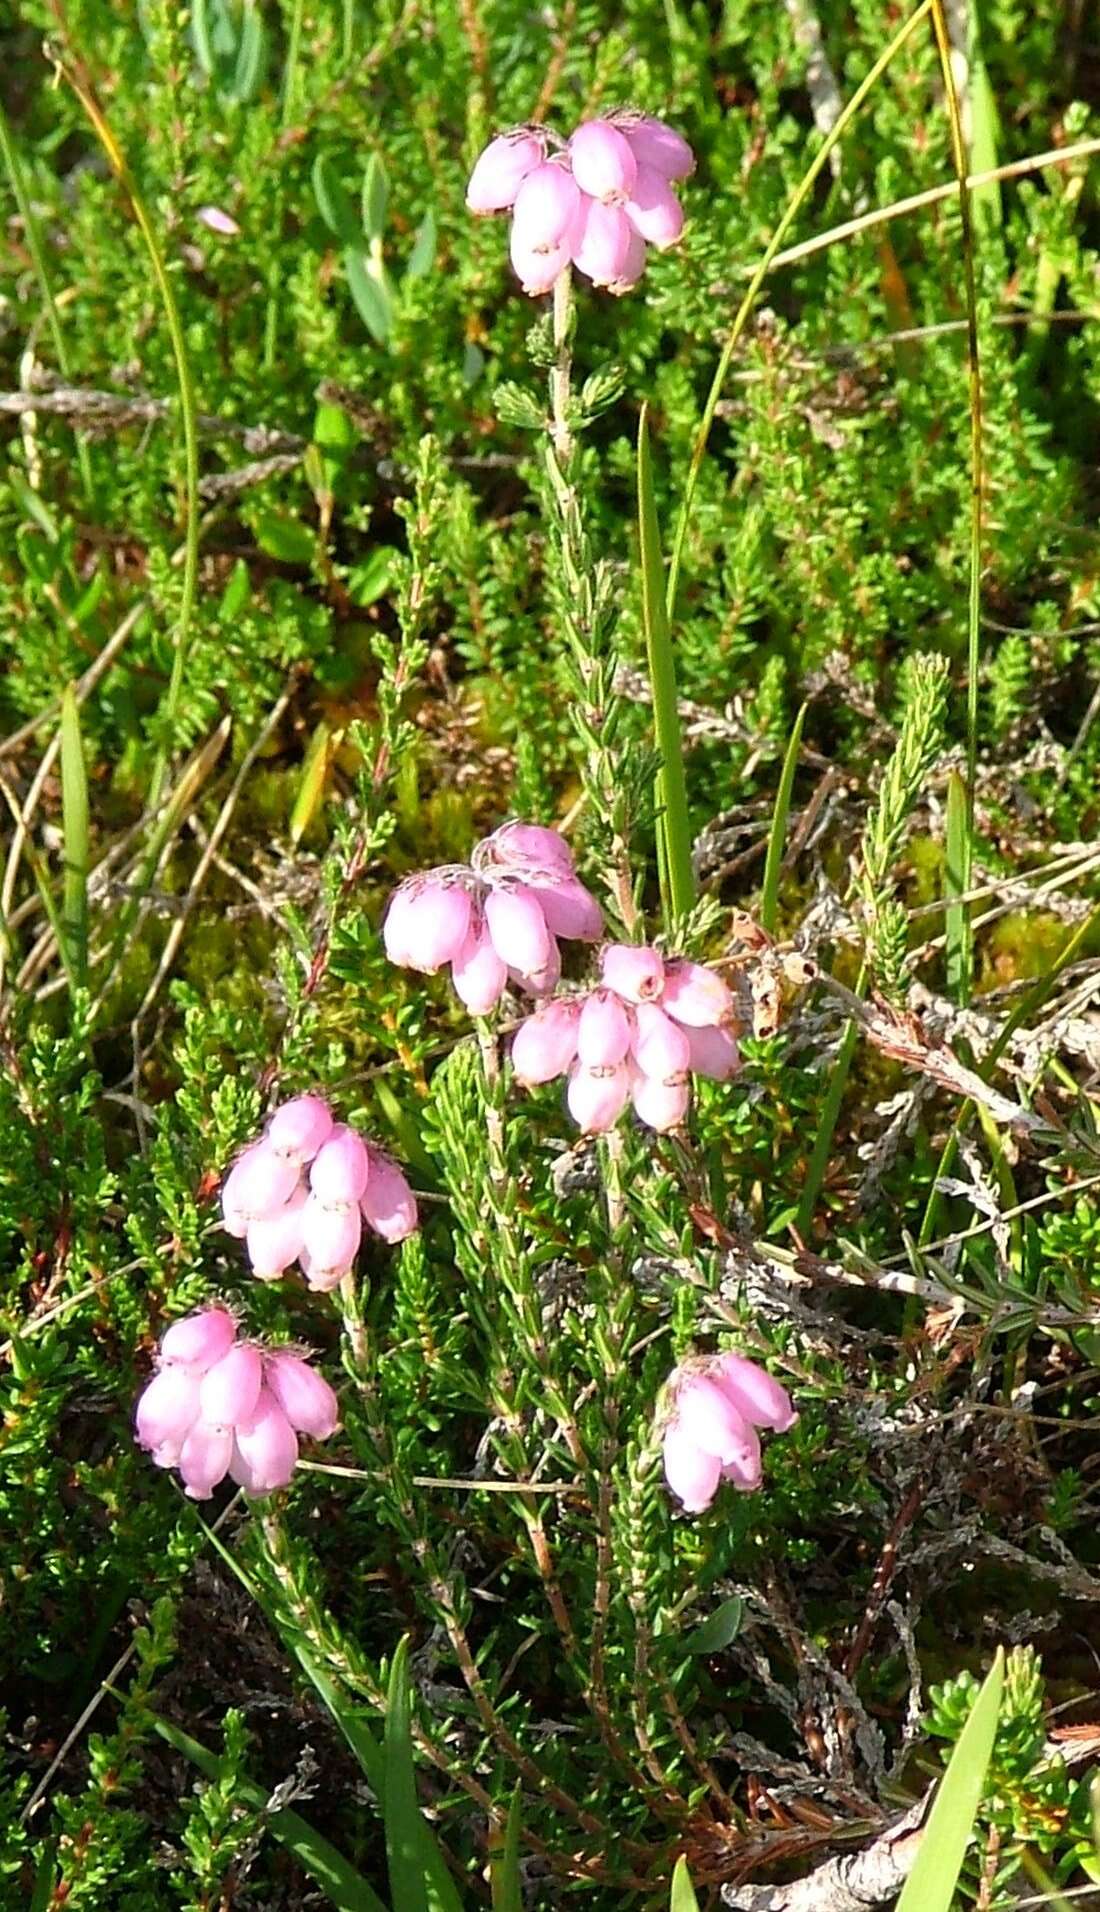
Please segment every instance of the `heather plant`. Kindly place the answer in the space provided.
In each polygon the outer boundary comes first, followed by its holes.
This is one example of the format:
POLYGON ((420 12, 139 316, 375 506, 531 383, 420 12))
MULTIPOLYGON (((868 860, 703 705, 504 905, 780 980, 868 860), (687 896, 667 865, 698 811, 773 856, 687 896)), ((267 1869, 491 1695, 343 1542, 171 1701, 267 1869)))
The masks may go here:
POLYGON ((409 1912, 552 1905, 794 1912, 1086 1901, 1099 1876, 1092 1614, 1100 1594, 1093 1460, 1097 1359, 1097 653, 1090 424, 1097 389, 1094 77, 1083 16, 926 0, 896 19, 864 5, 590 8, 202 0, 192 8, 25 0, 0 84, 3 728, 0 884, 0 1671, 0 1904, 104 1912, 318 1905, 409 1912))

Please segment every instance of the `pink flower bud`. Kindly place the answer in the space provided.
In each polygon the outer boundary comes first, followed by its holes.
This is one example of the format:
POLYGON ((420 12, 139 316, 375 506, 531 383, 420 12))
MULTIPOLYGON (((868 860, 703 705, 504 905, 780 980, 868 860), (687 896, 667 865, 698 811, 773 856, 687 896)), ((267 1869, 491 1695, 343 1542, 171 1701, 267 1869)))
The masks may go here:
POLYGON ((698 1447, 674 1420, 663 1435, 663 1459, 665 1476, 669 1486, 682 1502, 688 1513, 701 1513, 710 1506, 721 1480, 721 1464, 717 1458, 698 1447))
POLYGON ((302 1164, 309 1162, 333 1132, 333 1118, 326 1102, 321 1097, 306 1094, 292 1099, 276 1110, 268 1126, 266 1141, 270 1147, 302 1164))
POLYGON ((766 1428, 779 1433, 787 1431, 798 1419, 788 1393, 767 1371, 741 1354, 729 1350, 712 1362, 707 1375, 719 1386, 741 1415, 754 1426, 766 1428))
POLYGON ((677 197, 664 176, 651 166, 639 163, 635 186, 623 209, 635 230, 644 241, 663 249, 675 244, 681 237, 684 221, 683 210, 677 197))
POLYGON ((690 1042, 684 1029, 665 1014, 653 1001, 642 1001, 636 1007, 637 1034, 633 1047, 634 1058, 640 1070, 647 1076, 664 1082, 673 1077, 683 1078, 690 1061, 690 1042))
POLYGON ((569 152, 575 180, 580 189, 598 202, 618 203, 628 198, 634 188, 637 166, 635 155, 624 134, 608 121, 596 119, 585 122, 573 133, 569 143, 569 152))
POLYGON ((577 878, 568 878, 551 884, 539 884, 535 892, 547 926, 553 935, 569 940, 596 941, 603 932, 603 917, 599 905, 577 878))
POLYGON ((207 1372, 200 1383, 199 1402, 201 1418, 212 1426, 233 1426, 249 1417, 255 1408, 263 1376, 262 1358, 258 1348, 248 1343, 237 1343, 207 1372))
POLYGON ((578 1024, 581 1012, 579 1002, 559 1001, 548 1004, 524 1021, 516 1032, 512 1047, 512 1064, 517 1080, 526 1087, 543 1084, 565 1073, 576 1056, 578 1024))
POLYGON ((703 1373, 691 1373, 679 1384, 674 1403, 676 1420, 683 1433, 707 1453, 713 1454, 738 1482, 758 1485, 761 1476, 759 1440, 754 1429, 732 1404, 725 1391, 703 1373))
POLYGON ((366 1186, 369 1172, 369 1159, 365 1143, 353 1129, 344 1124, 339 1124, 314 1158, 309 1175, 311 1194, 315 1201, 329 1208, 352 1206, 359 1201, 366 1186))
POLYGON ((578 1063, 571 1069, 566 1095, 569 1111, 580 1129, 587 1133, 603 1132, 613 1126, 626 1104, 631 1087, 631 1070, 625 1062, 613 1067, 591 1069, 578 1063))
POLYGON ((624 1000, 634 1003, 658 1001, 661 995, 664 981, 664 964, 659 953, 650 947, 619 944, 611 944, 601 953, 601 969, 604 983, 624 1000))
POLYGON ((690 176, 696 166, 692 148, 682 136, 659 120, 648 116, 624 115, 617 123, 639 163, 655 170, 669 180, 679 180, 690 176))
POLYGON ((247 1249, 252 1272, 258 1279, 266 1281, 276 1279, 299 1258, 303 1244, 303 1213, 308 1196, 304 1186, 299 1186, 284 1207, 273 1214, 251 1222, 247 1234, 247 1249))
POLYGON ((318 1277, 324 1279, 335 1271, 346 1272, 354 1260, 361 1241, 362 1217, 358 1204, 349 1207, 335 1208, 322 1206, 312 1194, 303 1211, 303 1255, 308 1257, 308 1276, 311 1287, 316 1285, 318 1277))
POLYGON ((631 250, 632 228, 625 214, 618 206, 591 199, 586 203, 583 225, 572 249, 573 264, 597 286, 609 287, 618 282, 626 268, 631 250))
POLYGON ((568 268, 572 255, 568 242, 550 251, 537 251, 527 245, 513 225, 510 237, 510 256, 512 265, 524 292, 532 298, 551 292, 561 273, 568 268))
POLYGON ((543 163, 546 147, 540 137, 521 130, 497 135, 479 155, 467 186, 466 203, 468 211, 482 215, 504 210, 511 207, 525 178, 543 163))
POLYGON ((199 1413, 199 1376, 183 1366, 170 1365, 157 1372, 139 1397, 135 1412, 135 1426, 138 1443, 145 1449, 156 1450, 166 1443, 181 1443, 199 1413))
POLYGON ((213 1426, 199 1419, 194 1423, 182 1445, 178 1465, 188 1496, 197 1500, 207 1499, 228 1471, 233 1449, 234 1435, 231 1426, 213 1426))
POLYGON ((473 860, 476 869, 487 865, 505 868, 523 873, 526 879, 528 872, 541 871, 553 876, 571 877, 574 866, 573 854, 564 839, 555 829, 519 822, 514 822, 500 827, 479 845, 473 860))
POLYGON ((250 1495, 261 1495, 289 1485, 298 1457, 298 1440, 289 1420, 273 1393, 265 1386, 261 1391, 253 1414, 249 1420, 236 1428, 231 1462, 235 1479, 250 1495))
POLYGON ((690 1085, 685 1077, 661 1080, 649 1075, 638 1073, 634 1080, 631 1093, 635 1113, 644 1124, 659 1133, 666 1133, 681 1127, 686 1119, 690 1102, 690 1085))
POLYGON ((244 1234, 245 1229, 236 1227, 236 1219, 242 1217, 246 1222, 276 1210, 288 1200, 299 1180, 299 1164, 278 1153, 264 1140, 252 1145, 241 1154, 227 1176, 222 1191, 222 1205, 227 1227, 232 1217, 234 1224, 228 1232, 244 1234))
POLYGON ((737 1072, 740 1066, 740 1057, 737 1042, 726 1026, 705 1025, 700 1027, 690 1027, 686 1030, 690 1047, 690 1068, 694 1073, 719 1081, 725 1081, 737 1072))
POLYGON ((396 892, 390 902, 383 928, 383 941, 391 961, 424 973, 433 973, 450 961, 463 944, 470 926, 471 896, 462 883, 440 881, 430 877, 413 879, 396 892))
POLYGON ((265 1363, 265 1383, 293 1429, 317 1439, 328 1439, 338 1424, 338 1403, 332 1388, 308 1363, 288 1350, 278 1349, 268 1354, 265 1363))
POLYGON ((166 1330, 160 1345, 160 1358, 164 1364, 185 1363, 201 1372, 225 1355, 235 1338, 237 1325, 234 1318, 224 1307, 214 1306, 177 1320, 166 1330))
POLYGON ((392 1244, 398 1243, 414 1232, 418 1225, 417 1205, 408 1180, 396 1164, 380 1151, 370 1149, 370 1171, 366 1188, 361 1199, 361 1212, 368 1225, 385 1241, 392 1244))
POLYGON ((492 891, 484 901, 485 920, 493 946, 502 962, 524 975, 532 975, 544 970, 551 960, 552 940, 537 894, 521 885, 513 888, 492 891))
POLYGON ((526 253, 551 254, 567 244, 577 219, 580 202, 578 185, 567 166, 559 161, 548 161, 538 166, 525 177, 516 196, 513 214, 513 234, 516 245, 526 253))
POLYGON ((731 1017, 734 1007, 732 995, 725 983, 711 970, 699 964, 682 959, 666 963, 665 985, 662 997, 662 1008, 679 1022, 696 1027, 720 1023, 731 1017))
POLYGON ((614 994, 607 990, 595 990, 584 1000, 577 1030, 577 1054, 582 1065, 589 1068, 612 1067, 622 1062, 630 1049, 634 1034, 634 1025, 629 1013, 614 994))
POLYGON ((222 236, 237 236, 240 232, 240 226, 233 217, 214 205, 200 207, 196 216, 208 229, 222 236))
POLYGON ((471 1015, 487 1015, 498 1003, 507 983, 507 968, 496 952, 488 933, 483 926, 472 930, 461 948, 452 961, 451 972, 455 990, 471 1015))

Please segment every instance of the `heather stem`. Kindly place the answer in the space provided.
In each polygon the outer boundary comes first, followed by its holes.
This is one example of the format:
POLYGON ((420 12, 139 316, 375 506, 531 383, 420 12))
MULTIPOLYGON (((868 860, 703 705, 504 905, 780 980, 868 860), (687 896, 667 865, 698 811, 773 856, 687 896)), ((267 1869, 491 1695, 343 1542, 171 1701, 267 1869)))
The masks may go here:
POLYGON ((568 415, 571 395, 572 369, 572 336, 575 308, 572 273, 568 267, 560 273, 553 290, 553 343, 555 356, 550 381, 553 422, 552 433, 555 454, 562 472, 566 473, 575 448, 575 441, 568 415))

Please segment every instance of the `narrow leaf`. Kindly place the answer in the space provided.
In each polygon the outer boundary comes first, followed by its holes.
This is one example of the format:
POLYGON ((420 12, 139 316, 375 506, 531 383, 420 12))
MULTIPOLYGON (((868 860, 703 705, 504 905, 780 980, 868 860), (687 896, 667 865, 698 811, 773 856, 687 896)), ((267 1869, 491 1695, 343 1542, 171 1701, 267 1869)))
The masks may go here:
POLYGON ((491 1890, 492 1912, 523 1912, 523 1896, 520 1869, 520 1841, 522 1818, 522 1789, 517 1783, 510 1805, 502 1848, 491 1864, 491 1890))
POLYGON ((359 225, 351 199, 340 181, 330 160, 324 154, 318 154, 312 170, 312 182, 314 194, 322 217, 329 230, 347 247, 356 247, 362 242, 359 225))
POLYGON ((54 1841, 49 1841, 43 1850, 37 1866, 32 1894, 27 1912, 49 1912, 49 1907, 54 1903, 55 1873, 55 1850, 54 1841))
POLYGON ((694 900, 694 878, 691 859, 691 836, 676 685, 675 665, 666 599, 665 576, 653 486, 648 427, 648 407, 643 405, 639 422, 637 457, 637 482, 644 621, 656 743, 662 764, 657 777, 657 820, 658 852, 666 926, 689 912, 694 900))
POLYGON ((87 892, 89 864, 89 813, 87 779, 78 707, 73 687, 69 684, 62 695, 60 730, 60 748, 64 857, 64 873, 62 917, 72 973, 78 982, 86 977, 88 913, 87 892))
POLYGON ((394 1656, 388 1688, 385 1728, 385 1774, 384 1823, 391 1895, 400 1912, 429 1912, 422 1861, 422 1822, 417 1792, 411 1739, 407 1661, 407 1639, 402 1639, 394 1656))
POLYGON ((334 743, 330 728, 323 720, 317 726, 309 746, 289 822, 289 833, 292 844, 297 846, 317 814, 323 800, 334 743))
MULTIPOLYGON (((965 782, 958 772, 952 771, 948 783, 946 810, 945 893, 948 898, 959 898, 965 895, 969 884, 972 861, 968 794, 965 782)), ((945 947, 948 990, 955 1002, 963 1006, 969 1001, 972 985, 972 946, 969 905, 961 901, 948 902, 945 914, 945 947)))
POLYGON ((404 275, 406 280, 414 280, 427 275, 435 262, 437 247, 437 227, 434 213, 429 209, 419 225, 414 242, 406 263, 404 275))
POLYGON ((366 167, 362 191, 362 229, 369 241, 380 241, 384 232, 386 215, 389 199, 389 183, 384 163, 377 153, 372 153, 366 167))
MULTIPOLYGON (((266 1814, 264 1822, 341 1912, 387 1912, 387 1907, 364 1878, 341 1856, 337 1850, 293 1810, 285 1808, 266 1814)), ((152 1723, 159 1734, 212 1781, 223 1777, 226 1763, 195 1741, 173 1723, 154 1715, 152 1723)), ((237 1796, 251 1808, 263 1810, 269 1795, 241 1773, 232 1774, 237 1796)))
POLYGON ((350 292, 361 317, 368 330, 378 343, 384 345, 388 343, 392 322, 391 302, 385 288, 370 271, 369 262, 359 247, 349 247, 344 256, 344 265, 350 292))
POLYGON ((1004 1652, 1000 1647, 954 1749, 926 1823, 916 1862, 897 1904, 896 1912, 949 1912, 979 1807, 998 1724, 1004 1677, 1004 1652))
POLYGON ((682 1856, 677 1859, 672 1881, 669 1908, 669 1912, 699 1912, 698 1902, 688 1868, 686 1857, 682 1856))
POLYGON ((743 1617, 743 1600, 737 1596, 732 1596, 719 1605, 707 1619, 687 1637, 684 1643, 686 1650, 694 1654, 708 1654, 721 1651, 731 1643, 740 1630, 743 1617))
POLYGON ((768 934, 774 934, 778 904, 778 895, 785 845, 790 804, 807 705, 803 704, 796 717, 785 756, 774 809, 765 869, 760 916, 761 925, 768 934))
POLYGON ((247 5, 242 21, 230 93, 233 100, 246 105, 255 97, 261 82, 266 52, 262 18, 257 5, 247 5))

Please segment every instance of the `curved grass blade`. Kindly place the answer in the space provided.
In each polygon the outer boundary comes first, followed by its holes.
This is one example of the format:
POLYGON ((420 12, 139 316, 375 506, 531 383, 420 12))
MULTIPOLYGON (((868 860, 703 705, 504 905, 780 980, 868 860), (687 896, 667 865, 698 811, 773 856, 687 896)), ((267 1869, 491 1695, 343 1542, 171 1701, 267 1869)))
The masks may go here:
POLYGON ((896 1912, 950 1912, 958 1879, 981 1800, 986 1775, 995 1739, 1004 1682, 1004 1650, 998 1647, 994 1661, 955 1746, 927 1820, 916 1862, 898 1901, 896 1912))
POLYGON ((522 1884, 519 1866, 522 1800, 521 1787, 517 1784, 510 1805, 502 1849, 492 1862, 491 1873, 492 1912, 523 1912, 522 1884))
POLYGON ((422 1821, 417 1793, 411 1738, 407 1657, 407 1639, 402 1639, 393 1658, 388 1689, 384 1739, 385 1751, 384 1824, 391 1896, 402 1912, 428 1912, 428 1901, 422 1855, 422 1821))
POLYGON ((637 452, 638 513, 643 595, 643 613, 656 742, 661 761, 657 779, 657 821, 658 855, 666 928, 690 911, 694 898, 691 841, 674 660, 649 445, 648 406, 643 404, 639 421, 637 452))
POLYGON ((698 1902, 685 1857, 680 1856, 677 1860, 672 1879, 669 1907, 669 1912, 699 1912, 698 1902))
POLYGON ((69 951, 71 973, 78 983, 86 981, 88 941, 89 807, 87 779, 78 707, 74 690, 70 683, 62 694, 60 738, 64 870, 62 920, 69 951))
POLYGON ((797 713, 785 756, 774 809, 765 867, 760 914, 761 925, 769 935, 774 934, 790 804, 807 706, 805 702, 797 713))
MULTIPOLYGON (((330 1843, 292 1809, 282 1808, 264 1816, 266 1824, 340 1912, 388 1912, 388 1908, 371 1886, 330 1843)), ((151 1721, 158 1733, 211 1780, 222 1778, 225 1763, 172 1723, 154 1714, 151 1721)), ((263 1810, 267 1800, 267 1792, 239 1773, 233 1775, 236 1794, 251 1808, 263 1810)))

